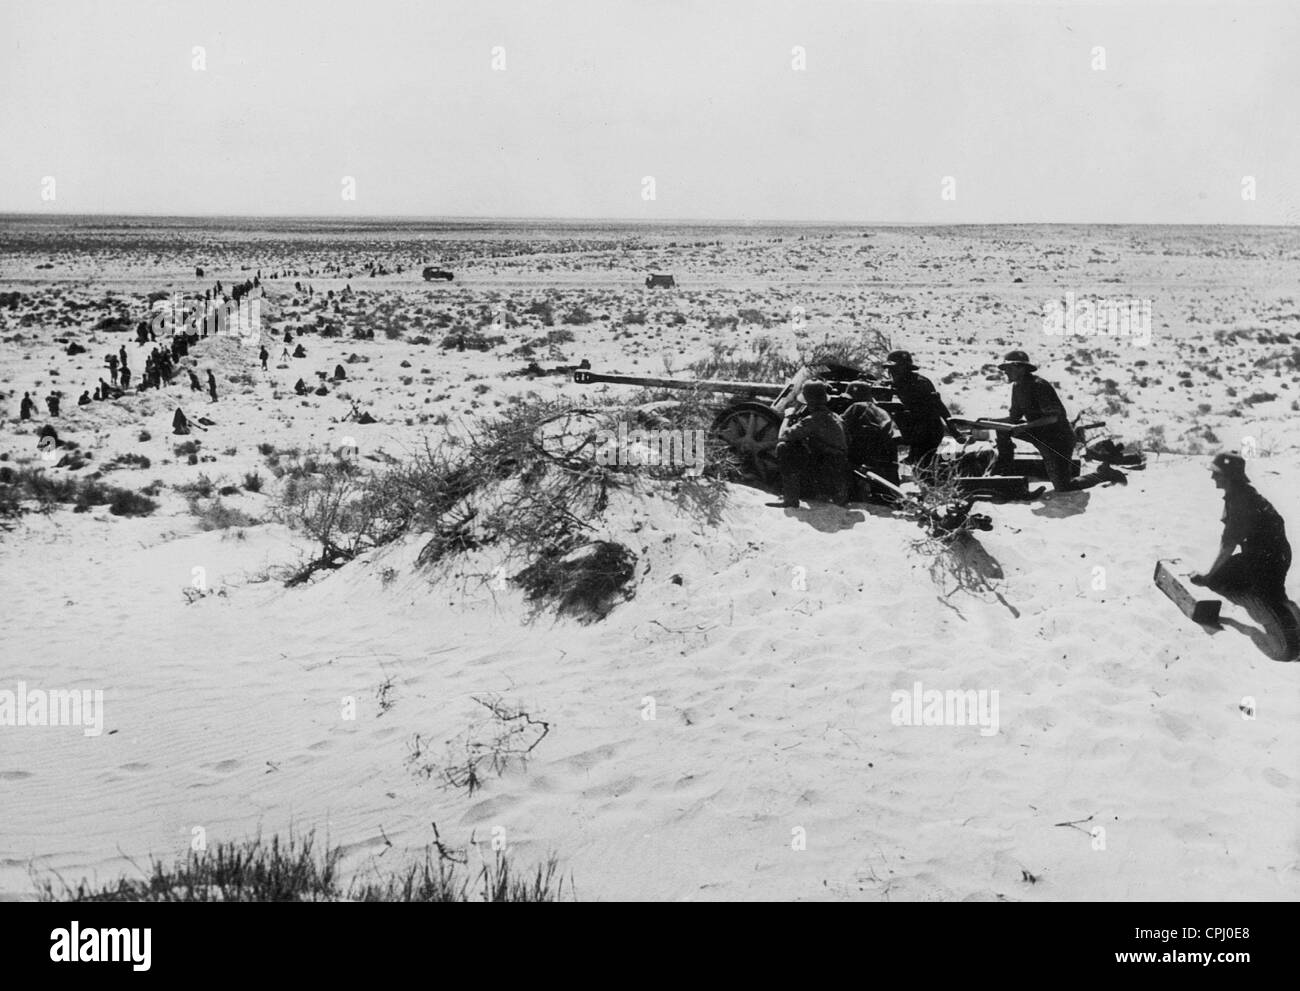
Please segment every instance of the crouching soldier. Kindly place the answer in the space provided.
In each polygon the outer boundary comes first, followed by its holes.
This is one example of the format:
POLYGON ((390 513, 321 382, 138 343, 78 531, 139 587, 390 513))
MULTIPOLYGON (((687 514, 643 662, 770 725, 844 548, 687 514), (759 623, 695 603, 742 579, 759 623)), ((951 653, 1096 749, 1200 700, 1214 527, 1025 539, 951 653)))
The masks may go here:
MULTIPOLYGON (((846 392, 854 402, 841 416, 847 444, 847 457, 850 468, 864 469, 878 475, 895 486, 899 484, 897 449, 897 429, 890 415, 873 401, 871 384, 864 382, 853 382, 848 384, 846 392)), ((863 495, 873 491, 868 483, 854 476, 863 495)))
POLYGON ((796 411, 793 407, 786 412, 775 451, 782 481, 782 501, 768 505, 790 508, 798 508, 801 489, 816 489, 828 495, 835 503, 843 505, 848 499, 847 479, 848 471, 846 438, 840 418, 829 410, 827 388, 824 383, 813 381, 804 384, 800 398, 804 406, 796 411))
POLYGON ((1218 554, 1208 572, 1190 577, 1192 582, 1227 596, 1251 594, 1259 597, 1284 620, 1288 615, 1285 583, 1292 556, 1283 520, 1271 503, 1256 490, 1246 476, 1244 459, 1237 454, 1222 453, 1213 458, 1210 469, 1215 483, 1224 495, 1223 533, 1218 554))

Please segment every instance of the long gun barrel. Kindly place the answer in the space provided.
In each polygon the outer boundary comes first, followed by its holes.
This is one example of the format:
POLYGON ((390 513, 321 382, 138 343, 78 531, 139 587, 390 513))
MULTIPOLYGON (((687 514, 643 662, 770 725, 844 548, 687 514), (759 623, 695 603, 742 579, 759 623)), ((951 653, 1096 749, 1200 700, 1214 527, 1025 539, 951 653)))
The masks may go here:
POLYGON ((573 371, 573 383, 581 384, 605 383, 686 390, 695 390, 743 395, 778 397, 787 387, 780 384, 707 380, 688 380, 598 373, 583 369, 573 371))

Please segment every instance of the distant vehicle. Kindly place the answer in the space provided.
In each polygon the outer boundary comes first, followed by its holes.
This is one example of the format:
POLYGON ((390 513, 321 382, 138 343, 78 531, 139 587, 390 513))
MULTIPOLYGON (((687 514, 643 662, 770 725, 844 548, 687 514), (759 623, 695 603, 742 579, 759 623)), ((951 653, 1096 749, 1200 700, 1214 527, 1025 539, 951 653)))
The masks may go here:
POLYGON ((432 281, 436 280, 447 281, 452 281, 455 275, 450 271, 438 269, 429 266, 424 268, 422 273, 423 277, 426 281, 432 281))
POLYGON ((657 288, 655 287, 668 288, 675 287, 676 283, 673 275, 669 274, 651 274, 646 279, 645 284, 647 288, 657 288))

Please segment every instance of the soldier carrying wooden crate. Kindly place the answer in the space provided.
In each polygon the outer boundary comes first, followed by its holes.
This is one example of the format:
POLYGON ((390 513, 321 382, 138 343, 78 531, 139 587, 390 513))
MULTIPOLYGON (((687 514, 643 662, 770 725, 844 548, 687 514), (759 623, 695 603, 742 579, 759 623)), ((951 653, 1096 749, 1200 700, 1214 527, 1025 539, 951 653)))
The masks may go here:
POLYGON ((1215 484, 1224 494, 1223 533, 1218 555, 1208 571, 1190 578, 1191 582, 1226 596, 1256 595, 1278 613, 1280 622, 1288 617, 1288 601, 1285 585, 1292 555, 1283 520, 1271 503, 1255 489, 1246 475, 1244 458, 1236 454, 1222 453, 1214 457, 1210 468, 1215 484))

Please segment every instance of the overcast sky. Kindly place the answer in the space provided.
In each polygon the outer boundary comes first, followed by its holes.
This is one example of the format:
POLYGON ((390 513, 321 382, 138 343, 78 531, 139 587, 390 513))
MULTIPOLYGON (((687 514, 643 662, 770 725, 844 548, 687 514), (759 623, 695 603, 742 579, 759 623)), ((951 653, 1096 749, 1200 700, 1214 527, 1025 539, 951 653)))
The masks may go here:
POLYGON ((1300 3, 1233 0, 1210 4, 878 3, 813 0, 442 0, 147 2, 141 0, 0 0, 0 211, 626 218, 915 222, 1300 223, 1300 3), (1256 200, 1241 198, 1245 176, 1255 177, 1256 200), (54 177, 55 200, 42 201, 43 178, 54 177), (943 178, 952 176, 956 199, 943 199, 943 178), (355 200, 342 198, 347 176, 355 180, 355 200), (495 47, 504 48, 504 70, 493 69, 495 47))

